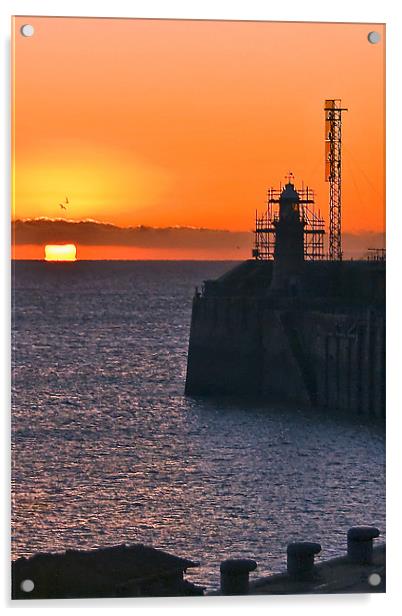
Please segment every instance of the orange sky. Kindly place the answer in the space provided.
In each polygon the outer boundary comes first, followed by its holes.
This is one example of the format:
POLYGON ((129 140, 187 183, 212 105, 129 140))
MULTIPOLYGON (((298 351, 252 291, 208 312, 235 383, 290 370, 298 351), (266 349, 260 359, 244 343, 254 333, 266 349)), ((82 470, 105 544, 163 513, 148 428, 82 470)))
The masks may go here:
MULTIPOLYGON (((123 226, 195 226, 234 230, 252 229, 255 209, 263 209, 267 185, 277 185, 288 171, 316 189, 317 203, 327 220, 328 185, 324 181, 324 98, 340 98, 349 111, 344 117, 343 224, 344 231, 383 231, 385 214, 384 161, 384 27, 380 25, 234 22, 17 17, 15 21, 14 59, 14 164, 13 219, 64 216, 58 204, 69 196, 68 218, 75 220, 90 218, 123 226), (23 38, 18 31, 23 23, 33 23, 36 32, 32 38, 23 38), (370 46, 366 33, 373 29, 382 32, 382 43, 370 46)), ((16 257, 32 258, 32 247, 19 245, 16 257)))

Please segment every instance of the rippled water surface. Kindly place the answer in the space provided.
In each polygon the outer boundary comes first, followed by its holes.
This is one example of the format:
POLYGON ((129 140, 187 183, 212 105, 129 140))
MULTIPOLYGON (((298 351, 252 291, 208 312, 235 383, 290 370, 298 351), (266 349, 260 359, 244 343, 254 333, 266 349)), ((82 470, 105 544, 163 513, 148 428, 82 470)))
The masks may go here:
POLYGON ((385 530, 384 439, 380 428, 300 410, 285 410, 251 402, 185 398, 183 394, 193 286, 228 269, 231 264, 203 262, 81 262, 61 264, 19 262, 14 269, 13 380, 13 558, 41 551, 102 546, 128 542, 143 542, 201 562, 201 567, 189 577, 211 588, 218 585, 220 560, 245 554, 259 561, 258 575, 283 568, 287 543, 295 538, 321 541, 325 558, 343 551, 345 534, 351 524, 374 524, 385 530))

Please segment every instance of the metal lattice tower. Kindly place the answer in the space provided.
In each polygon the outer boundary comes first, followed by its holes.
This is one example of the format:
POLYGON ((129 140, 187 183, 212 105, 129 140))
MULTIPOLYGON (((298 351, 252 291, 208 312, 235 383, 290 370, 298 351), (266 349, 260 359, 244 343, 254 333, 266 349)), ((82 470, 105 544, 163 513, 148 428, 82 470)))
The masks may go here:
POLYGON ((342 172, 342 112, 348 109, 342 108, 340 99, 326 99, 324 108, 325 114, 325 181, 329 182, 329 260, 342 260, 341 208, 342 196, 341 186, 342 172))

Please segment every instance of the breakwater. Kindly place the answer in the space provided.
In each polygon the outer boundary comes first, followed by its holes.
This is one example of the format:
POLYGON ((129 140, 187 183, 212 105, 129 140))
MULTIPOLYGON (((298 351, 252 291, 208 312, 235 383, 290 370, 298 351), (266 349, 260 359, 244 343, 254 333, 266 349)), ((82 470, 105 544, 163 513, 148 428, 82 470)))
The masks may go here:
POLYGON ((362 262, 326 263, 304 263, 301 293, 287 295, 270 293, 269 288, 273 268, 270 262, 248 261, 217 280, 206 282, 202 293, 196 293, 194 298, 189 346, 186 391, 189 395, 253 395, 269 400, 343 411, 380 418, 384 418, 385 400, 385 320, 383 294, 385 269, 382 264, 362 262))

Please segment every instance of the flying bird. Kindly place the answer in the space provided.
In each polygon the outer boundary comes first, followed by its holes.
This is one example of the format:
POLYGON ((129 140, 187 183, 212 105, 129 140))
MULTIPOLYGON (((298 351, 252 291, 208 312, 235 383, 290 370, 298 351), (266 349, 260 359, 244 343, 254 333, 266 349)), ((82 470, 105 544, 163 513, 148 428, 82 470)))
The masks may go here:
POLYGON ((69 201, 67 196, 66 195, 65 204, 60 203, 59 205, 61 209, 66 210, 67 210, 67 209, 66 205, 69 204, 69 201))

